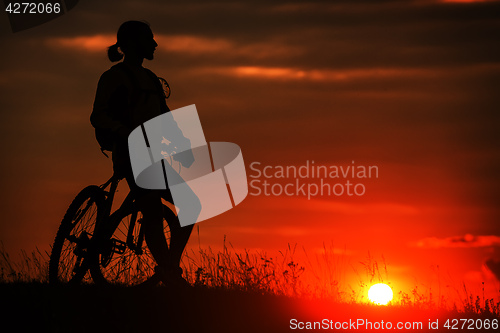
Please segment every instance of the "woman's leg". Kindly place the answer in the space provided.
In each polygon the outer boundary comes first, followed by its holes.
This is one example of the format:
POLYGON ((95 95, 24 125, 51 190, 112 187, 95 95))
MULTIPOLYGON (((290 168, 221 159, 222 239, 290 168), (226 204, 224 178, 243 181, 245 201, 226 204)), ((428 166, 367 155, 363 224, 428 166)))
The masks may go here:
POLYGON ((171 235, 169 248, 166 240, 164 227, 165 227, 163 219, 164 215, 163 209, 165 209, 161 201, 161 196, 171 202, 170 191, 154 191, 137 188, 133 190, 137 193, 136 203, 143 215, 142 224, 147 245, 158 265, 170 272, 178 272, 182 255, 192 232, 194 224, 183 227, 181 227, 179 221, 175 219, 169 222, 170 231, 171 235))
MULTIPOLYGON (((170 190, 149 190, 138 187, 133 176, 130 164, 129 162, 127 166, 126 179, 131 191, 135 192, 136 203, 143 215, 142 226, 144 233, 146 242, 153 256, 157 263, 161 268, 166 269, 171 277, 175 277, 176 272, 182 272, 179 268, 182 255, 189 239, 195 223, 201 210, 201 205, 197 196, 179 175, 176 183, 181 186, 176 186, 176 198, 181 198, 176 202, 178 210, 178 215, 186 226, 182 227, 178 219, 172 221, 168 221, 171 235, 170 240, 170 249, 165 237, 164 224, 163 220, 164 214, 163 209, 165 209, 161 201, 162 197, 169 202, 173 202, 170 190)), ((167 168, 171 167, 167 162, 166 164, 167 168)))
POLYGON ((143 214, 142 225, 144 232, 144 234, 147 245, 158 265, 162 267, 168 267, 170 263, 169 250, 164 230, 163 215, 163 210, 161 200, 159 193, 157 193, 150 191, 150 193, 146 193, 136 200, 143 214))
POLYGON ((172 188, 165 191, 161 191, 162 196, 165 200, 174 204, 179 212, 177 214, 178 218, 173 221, 169 221, 169 225, 171 230, 170 253, 170 261, 171 267, 179 267, 183 253, 199 215, 201 210, 201 204, 199 199, 190 187, 172 167, 169 163, 164 163, 165 172, 169 175, 168 182, 174 184, 172 188))

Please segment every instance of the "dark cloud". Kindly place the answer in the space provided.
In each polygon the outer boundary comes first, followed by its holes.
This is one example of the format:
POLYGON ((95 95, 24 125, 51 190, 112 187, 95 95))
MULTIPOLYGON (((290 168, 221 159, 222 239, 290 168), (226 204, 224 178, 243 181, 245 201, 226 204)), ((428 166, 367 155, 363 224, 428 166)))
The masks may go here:
POLYGON ((467 234, 463 236, 456 236, 445 238, 439 238, 433 237, 427 238, 417 241, 414 245, 418 247, 425 248, 465 248, 488 247, 500 247, 500 236, 492 235, 478 235, 478 236, 467 234))

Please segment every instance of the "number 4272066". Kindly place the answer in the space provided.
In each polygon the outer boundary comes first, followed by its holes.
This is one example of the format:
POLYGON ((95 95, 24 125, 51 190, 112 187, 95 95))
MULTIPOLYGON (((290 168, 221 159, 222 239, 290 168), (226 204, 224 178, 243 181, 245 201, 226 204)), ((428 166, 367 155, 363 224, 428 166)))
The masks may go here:
POLYGON ((493 330, 497 330, 499 326, 498 319, 452 319, 448 319, 443 326, 444 328, 454 330, 462 330, 466 329, 471 330, 477 329, 478 330, 487 330, 491 329, 493 330))
POLYGON ((57 14, 61 12, 61 3, 39 3, 25 2, 21 3, 17 2, 9 2, 5 10, 7 12, 10 14, 50 14, 54 13, 57 14))

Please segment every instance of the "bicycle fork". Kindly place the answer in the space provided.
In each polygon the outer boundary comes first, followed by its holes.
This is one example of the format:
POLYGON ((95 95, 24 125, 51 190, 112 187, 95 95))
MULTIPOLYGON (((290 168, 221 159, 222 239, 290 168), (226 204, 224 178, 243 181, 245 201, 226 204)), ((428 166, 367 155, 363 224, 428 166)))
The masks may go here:
POLYGON ((128 228, 126 244, 128 247, 138 255, 139 255, 143 254, 142 245, 144 241, 144 232, 142 226, 142 219, 137 220, 137 210, 134 210, 134 211, 131 217, 130 224, 128 228), (134 231, 136 224, 137 222, 139 225, 139 233, 137 237, 137 241, 138 242, 134 243, 134 231))

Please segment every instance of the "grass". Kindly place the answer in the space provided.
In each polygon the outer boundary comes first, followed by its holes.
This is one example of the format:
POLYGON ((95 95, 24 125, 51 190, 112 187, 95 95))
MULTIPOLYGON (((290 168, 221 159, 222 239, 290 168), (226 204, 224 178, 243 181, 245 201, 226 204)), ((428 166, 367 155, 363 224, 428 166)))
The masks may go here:
POLYGON ((38 282, 39 283, 44 283, 48 282, 48 273, 49 253, 45 252, 41 252, 38 248, 29 254, 26 251, 22 250, 18 259, 14 260, 10 257, 9 253, 5 250, 2 242, 0 242, 0 283, 38 282))
MULTIPOLYGON (((305 260, 303 264, 296 261, 297 246, 289 246, 275 256, 270 256, 264 251, 236 251, 230 243, 227 247, 225 240, 222 251, 214 251, 210 248, 206 249, 190 250, 185 256, 182 263, 185 276, 195 290, 202 291, 205 303, 213 302, 214 306, 227 298, 239 305, 235 299, 245 299, 251 295, 258 295, 268 302, 273 299, 282 306, 296 304, 292 312, 300 308, 302 314, 310 310, 304 308, 304 303, 317 310, 309 316, 314 319, 326 308, 325 316, 334 311, 351 311, 353 317, 357 313, 367 314, 380 308, 366 304, 366 290, 372 283, 389 281, 387 266, 384 259, 378 260, 369 254, 361 265, 362 271, 358 273, 359 286, 351 287, 345 283, 345 271, 347 267, 345 256, 334 251, 333 247, 324 245, 321 253, 312 257, 303 249, 305 260)), ((451 305, 443 301, 443 295, 435 297, 430 290, 423 292, 417 285, 408 293, 400 292, 395 300, 387 307, 382 307, 396 313, 423 313, 423 317, 438 313, 445 313, 446 317, 500 318, 500 301, 473 294, 462 284, 461 293, 466 296, 451 305)), ((36 250, 31 253, 21 252, 18 260, 13 260, 0 243, 0 284, 4 290, 10 285, 15 290, 26 290, 22 293, 26 298, 29 290, 44 297, 51 293, 47 289, 48 253, 36 250)), ((110 298, 121 298, 111 292, 110 298)), ((56 292, 54 298, 63 297, 56 292)), ((148 302, 142 299, 141 303, 148 302)), ((119 294, 124 292, 121 288, 119 294)), ((90 293, 103 293, 95 291, 90 293)))
MULTIPOLYGON (((322 253, 312 260, 303 248, 306 260, 304 266, 295 260, 297 247, 289 245, 285 251, 280 251, 278 256, 271 257, 265 252, 235 251, 231 244, 228 248, 224 242, 223 250, 214 253, 211 248, 193 250, 184 257, 183 266, 186 278, 192 285, 205 287, 311 299, 324 299, 345 304, 363 304, 368 302, 366 295, 369 287, 375 283, 390 283, 387 265, 384 258, 379 262, 370 253, 361 264, 363 273, 356 272, 358 279, 358 285, 353 287, 346 284, 344 275, 347 268, 344 255, 337 254, 333 247, 324 245, 322 253)), ((456 313, 489 314, 500 318, 500 299, 484 298, 484 282, 483 284, 483 296, 475 295, 467 289, 466 285, 462 283, 461 290, 455 290, 456 295, 461 294, 462 298, 452 299, 440 293, 436 298, 431 289, 415 286, 408 292, 400 291, 390 305, 394 307, 400 307, 416 309, 452 311, 456 313)))
POLYGON ((253 252, 245 251, 241 253, 229 249, 224 242, 223 250, 215 253, 211 248, 205 249, 200 248, 197 253, 193 250, 185 256, 182 265, 187 279, 192 285, 213 288, 234 290, 284 296, 299 296, 307 294, 308 290, 304 286, 300 278, 305 271, 304 267, 295 262, 293 258, 296 248, 290 246, 283 252, 279 251, 279 257, 270 257, 264 252, 253 252))

